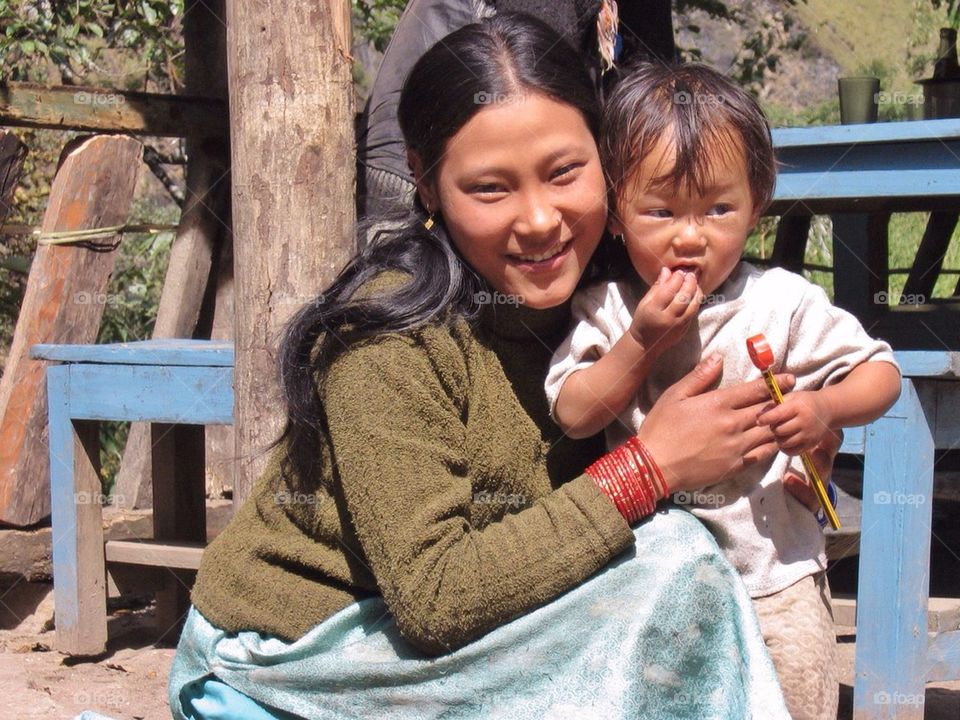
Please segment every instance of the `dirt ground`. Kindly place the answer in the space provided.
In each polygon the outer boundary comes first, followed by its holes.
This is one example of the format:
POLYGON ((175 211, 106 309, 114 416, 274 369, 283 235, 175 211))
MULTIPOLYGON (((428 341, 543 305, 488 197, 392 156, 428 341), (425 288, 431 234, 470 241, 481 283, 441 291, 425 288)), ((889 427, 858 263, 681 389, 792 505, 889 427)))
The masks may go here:
MULTIPOLYGON (((52 649, 54 642, 52 626, 52 589, 49 584, 24 582, 0 595, 0 614, 5 620, 0 629, 0 717, 4 720, 67 720, 86 710, 94 710, 116 720, 165 720, 170 717, 166 699, 166 681, 174 652, 172 648, 154 646, 153 607, 148 604, 114 608, 109 623, 108 653, 94 662, 74 662, 52 649), (11 618, 20 617, 20 622, 11 628, 11 618)), ((927 686, 924 718, 928 720, 957 720, 960 716, 960 682, 927 686)), ((838 646, 842 682, 840 719, 851 718, 855 628, 838 626, 838 646)))
POLYGON ((0 631, 0 718, 12 720, 67 720, 86 710, 94 710, 116 720, 170 720, 166 697, 166 681, 174 653, 173 647, 156 647, 153 643, 154 634, 152 606, 115 609, 110 618, 108 652, 95 662, 74 662, 54 650, 52 586, 45 583, 22 583, 0 596, 0 611, 5 615, 25 613, 19 625, 0 631))

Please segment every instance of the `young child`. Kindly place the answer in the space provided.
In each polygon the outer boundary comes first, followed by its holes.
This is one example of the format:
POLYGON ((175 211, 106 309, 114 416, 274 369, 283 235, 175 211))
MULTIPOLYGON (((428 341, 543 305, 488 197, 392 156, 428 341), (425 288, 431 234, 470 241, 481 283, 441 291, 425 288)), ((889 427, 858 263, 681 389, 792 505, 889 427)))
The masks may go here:
POLYGON ((660 394, 707 355, 723 355, 723 386, 760 378, 747 353, 745 339, 761 332, 767 337, 776 359, 775 371, 795 374, 796 386, 782 406, 765 409, 756 422, 772 427, 781 451, 771 463, 754 465, 696 493, 677 493, 674 501, 687 505, 707 526, 746 582, 793 718, 836 718, 838 695, 835 646, 822 532, 814 515, 783 488, 787 472, 804 473, 798 455, 813 448, 829 430, 866 423, 880 416, 899 395, 899 373, 887 343, 871 339, 852 315, 831 305, 822 289, 783 269, 760 270, 740 260, 746 237, 770 201, 776 178, 775 158, 768 125, 758 105, 732 82, 705 66, 656 64, 635 69, 617 84, 605 109, 600 153, 611 184, 611 232, 621 236, 637 276, 581 290, 573 300, 574 329, 555 355, 545 386, 554 417, 568 434, 581 438, 605 429, 609 446, 619 445, 635 432, 660 394))

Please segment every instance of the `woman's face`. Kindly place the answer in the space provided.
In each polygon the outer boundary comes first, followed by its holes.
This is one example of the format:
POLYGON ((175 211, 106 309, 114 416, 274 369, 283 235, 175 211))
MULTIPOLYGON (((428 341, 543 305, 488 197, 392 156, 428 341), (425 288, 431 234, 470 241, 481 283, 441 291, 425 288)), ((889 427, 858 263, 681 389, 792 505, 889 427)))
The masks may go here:
POLYGON ((556 306, 570 297, 601 237, 606 220, 606 192, 596 144, 582 115, 573 107, 532 92, 521 96, 500 97, 474 115, 448 142, 444 155, 427 182, 416 158, 412 158, 423 203, 430 211, 440 211, 453 244, 467 261, 497 291, 508 297, 499 302, 518 302, 539 309, 556 306))

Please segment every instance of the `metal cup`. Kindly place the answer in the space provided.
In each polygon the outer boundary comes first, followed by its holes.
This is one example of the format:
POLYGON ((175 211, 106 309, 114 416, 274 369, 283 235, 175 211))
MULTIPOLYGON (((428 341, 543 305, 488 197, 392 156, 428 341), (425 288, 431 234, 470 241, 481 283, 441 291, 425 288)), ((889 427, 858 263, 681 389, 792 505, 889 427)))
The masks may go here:
POLYGON ((880 79, 873 77, 846 77, 838 79, 841 124, 873 123, 877 121, 878 115, 878 98, 880 87, 880 79))

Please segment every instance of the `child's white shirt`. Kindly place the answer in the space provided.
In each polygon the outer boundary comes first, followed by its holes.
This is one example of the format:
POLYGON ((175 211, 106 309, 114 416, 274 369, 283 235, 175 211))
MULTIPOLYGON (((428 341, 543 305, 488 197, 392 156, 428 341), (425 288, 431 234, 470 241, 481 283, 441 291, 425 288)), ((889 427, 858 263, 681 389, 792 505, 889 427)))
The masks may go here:
MULTIPOLYGON (((723 355, 722 388, 762 377, 749 358, 745 341, 749 337, 763 332, 775 356, 774 371, 793 373, 797 380, 795 390, 816 390, 841 379, 855 366, 866 361, 885 361, 896 365, 889 344, 870 337, 853 315, 832 305, 823 290, 793 273, 777 268, 762 271, 743 261, 705 303, 682 339, 658 358, 634 402, 605 430, 608 447, 617 447, 636 432, 657 398, 711 352, 723 355)), ((789 465, 803 473, 800 460, 778 453, 771 462, 754 466, 700 491, 676 493, 674 501, 687 507, 711 530, 723 551, 742 576, 752 598, 773 594, 826 567, 823 534, 813 514, 783 488, 782 478, 789 465)), ((573 329, 554 355, 545 384, 552 414, 563 382, 572 373, 597 361, 627 332, 645 286, 638 280, 595 285, 578 292, 572 301, 573 329)))

